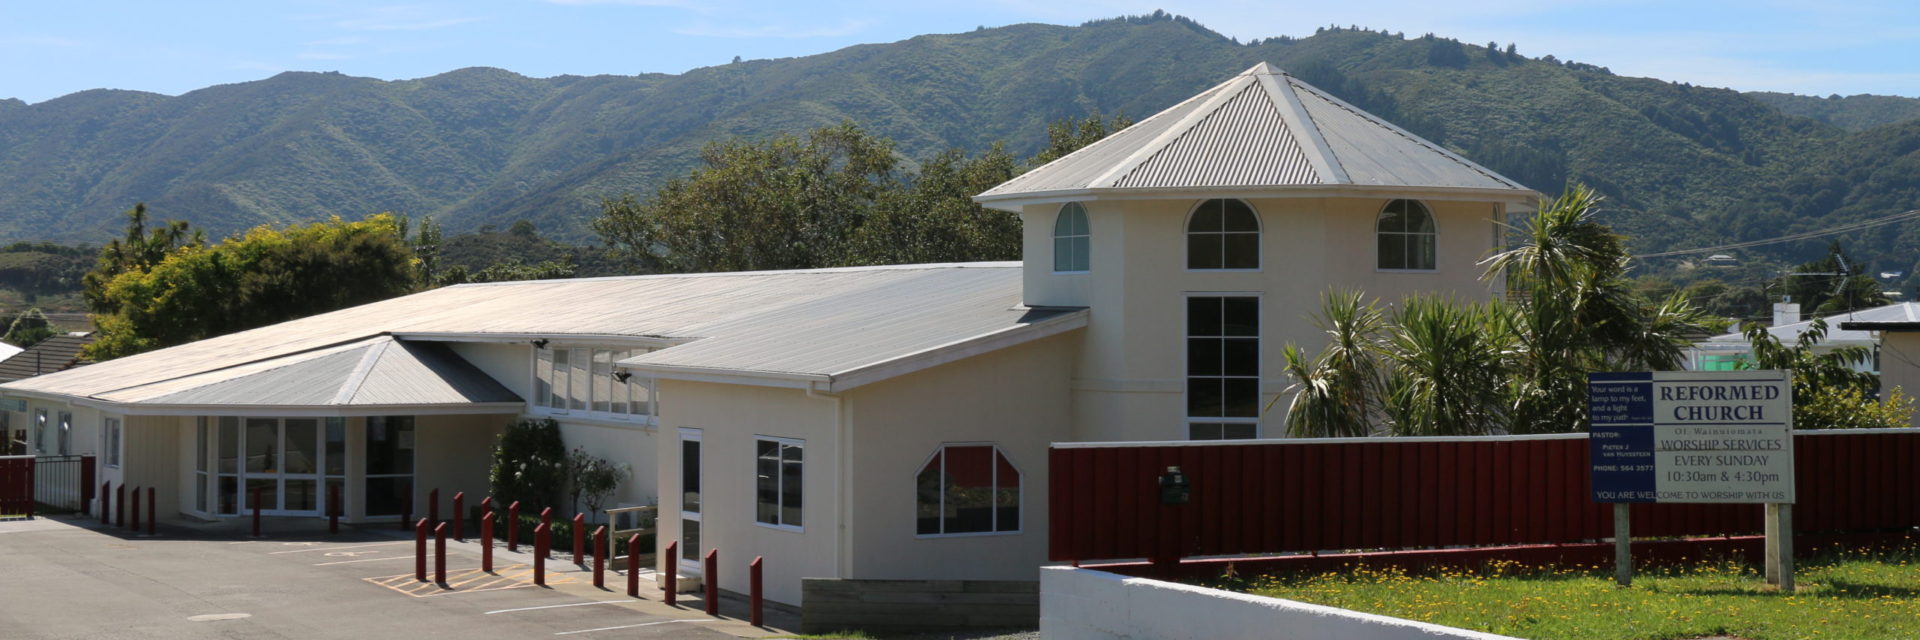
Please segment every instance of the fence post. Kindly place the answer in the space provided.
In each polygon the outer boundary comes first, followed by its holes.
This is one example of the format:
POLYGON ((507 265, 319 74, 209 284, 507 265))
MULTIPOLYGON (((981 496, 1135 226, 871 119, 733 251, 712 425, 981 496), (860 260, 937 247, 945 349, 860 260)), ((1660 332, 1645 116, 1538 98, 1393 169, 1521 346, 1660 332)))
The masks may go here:
POLYGON ((441 522, 439 516, 438 503, 439 490, 435 488, 428 493, 428 520, 435 523, 441 522))
POLYGON ((152 487, 147 487, 147 494, 149 506, 147 525, 147 534, 149 537, 157 535, 157 515, 159 508, 156 496, 156 490, 152 487))
POLYGON ((81 456, 81 476, 79 480, 80 488, 82 493, 79 511, 83 513, 88 512, 92 503, 94 487, 93 483, 96 473, 96 456, 81 456))
POLYGON ((507 535, 507 547, 510 552, 517 552, 518 548, 517 541, 518 537, 520 501, 514 501, 509 505, 508 510, 507 535))
POLYGON ((483 514, 480 523, 482 541, 482 571, 488 573, 493 573, 493 548, 495 513, 488 511, 483 514))
POLYGON ((572 521, 573 537, 572 551, 573 555, 573 563, 577 566, 583 566, 583 552, 586 541, 585 520, 584 514, 576 513, 572 521))
POLYGON ((464 517, 464 492, 457 492, 452 499, 452 511, 451 515, 452 529, 452 537, 458 541, 464 542, 463 527, 464 517))
POLYGON ((115 526, 125 526, 126 522, 126 487, 124 482, 116 489, 116 499, 115 526))
POLYGON ((339 534, 339 518, 341 509, 339 492, 340 488, 338 485, 329 485, 328 511, 329 517, 329 530, 330 534, 339 534))
POLYGON ((664 603, 669 606, 674 606, 677 598, 677 570, 678 556, 677 552, 678 542, 673 540, 666 547, 664 552, 665 558, 664 566, 665 576, 665 592, 664 603))
POLYGON ((25 486, 28 490, 25 502, 25 514, 27 519, 31 520, 35 518, 37 506, 37 494, 36 483, 37 461, 30 461, 25 467, 25 486))
POLYGON ((711 549, 704 555, 703 572, 705 613, 715 616, 719 615, 718 576, 717 566, 718 560, 717 549, 711 549))
POLYGON ((536 540, 536 548, 539 554, 543 557, 550 557, 551 547, 551 538, 552 507, 544 507, 540 514, 541 526, 546 527, 547 533, 547 546, 540 546, 538 538, 536 540))
POLYGON ((595 588, 604 588, 604 573, 606 554, 606 526, 599 526, 592 535, 594 584, 595 588))
POLYGON ((127 528, 131 531, 138 532, 140 527, 141 513, 141 501, 140 497, 141 491, 140 487, 135 487, 132 491, 132 503, 130 507, 131 515, 130 521, 127 524, 127 528))
POLYGON ((435 525, 434 531, 435 539, 435 583, 445 586, 447 582, 446 573, 446 554, 447 524, 443 522, 435 525))
POLYGON ((638 574, 639 570, 638 549, 640 542, 640 535, 636 533, 631 535, 628 541, 627 568, 627 596, 639 598, 639 589, 638 574))
POLYGON ((762 568, 763 558, 757 555, 750 565, 750 625, 757 627, 763 626, 763 573, 762 568))
POLYGON ((534 581, 536 585, 546 586, 545 577, 545 567, 546 551, 545 547, 547 543, 549 530, 547 524, 541 524, 534 529, 534 581))
POLYGON ((426 545, 427 535, 427 521, 423 518, 416 522, 415 529, 415 576, 417 581, 426 583, 426 561, 427 549, 426 545))
POLYGON ((112 520, 111 513, 112 502, 111 481, 103 481, 101 485, 100 496, 100 519, 103 524, 110 524, 112 520))
POLYGON ((260 489, 256 487, 251 490, 250 493, 252 504, 252 537, 257 538, 262 537, 261 530, 261 516, 260 489))

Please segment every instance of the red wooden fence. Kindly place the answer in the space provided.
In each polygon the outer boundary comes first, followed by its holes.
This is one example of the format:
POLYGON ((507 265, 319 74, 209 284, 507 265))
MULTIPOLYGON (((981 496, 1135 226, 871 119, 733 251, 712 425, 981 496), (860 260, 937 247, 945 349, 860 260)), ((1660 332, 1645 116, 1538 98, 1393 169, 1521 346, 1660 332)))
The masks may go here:
POLYGON ((34 514, 34 483, 35 460, 32 456, 0 456, 0 517, 29 516, 34 514))
MULTIPOLYGON (((1590 499, 1587 441, 1584 434, 1485 438, 1381 438, 1189 443, 1060 444, 1050 449, 1050 559, 1057 561, 1144 558, 1167 560, 1196 556, 1362 549, 1395 549, 1594 541, 1612 536, 1611 506, 1590 499), (1191 483, 1189 503, 1162 505, 1158 478, 1170 466, 1179 466, 1191 483)), ((1920 430, 1797 432, 1794 443, 1798 500, 1794 517, 1795 531, 1807 533, 1873 531, 1920 526, 1920 468, 1920 430)), ((1632 506, 1634 536, 1738 535, 1760 533, 1763 509, 1758 505, 1640 504, 1632 506)))

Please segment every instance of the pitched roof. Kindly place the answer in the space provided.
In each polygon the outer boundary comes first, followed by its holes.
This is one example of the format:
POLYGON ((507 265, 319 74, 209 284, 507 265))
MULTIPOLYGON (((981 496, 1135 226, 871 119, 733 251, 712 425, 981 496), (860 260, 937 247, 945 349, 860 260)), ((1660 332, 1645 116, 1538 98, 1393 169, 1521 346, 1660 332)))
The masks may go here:
MULTIPOLYGON (((1873 325, 1920 322, 1920 302, 1903 302, 1823 317, 1828 326, 1828 332, 1821 345, 1843 344, 1871 344, 1876 341, 1872 335, 1873 325), (1859 325, 1850 328, 1842 325, 1859 325)), ((1786 344, 1792 344, 1811 326, 1812 320, 1779 325, 1767 329, 1775 338, 1786 344)), ((1743 332, 1736 331, 1717 335, 1707 339, 1702 345, 1709 348, 1720 346, 1746 346, 1748 342, 1743 332)))
POLYGON ((1034 198, 1136 191, 1208 188, 1260 191, 1367 189, 1448 190, 1498 194, 1524 200, 1535 195, 1530 189, 1338 99, 1263 62, 1221 84, 1082 149, 1026 173, 976 196, 977 202, 988 203, 1034 198))
POLYGON ((145 403, 172 393, 235 395, 239 389, 258 389, 303 401, 313 399, 285 386, 295 379, 336 380, 350 355, 327 360, 334 352, 386 334, 402 341, 529 340, 540 338, 668 347, 626 362, 662 377, 723 378, 734 381, 841 389, 872 381, 875 373, 905 373, 979 350, 1012 344, 1084 326, 1085 311, 1028 309, 1022 306, 1020 263, 967 263, 786 271, 665 275, 493 283, 447 287, 91 365, 84 371, 58 373, 1 385, 0 390, 145 403), (244 378, 246 382, 214 383, 229 378, 244 378))
POLYGON ((95 340, 90 333, 71 333, 51 336, 29 348, 0 361, 0 382, 7 382, 65 370, 77 366, 81 348, 95 340))
POLYGON ((101 400, 117 403, 137 403, 151 407, 212 405, 293 408, 316 408, 462 405, 522 402, 519 397, 441 343, 398 340, 384 335, 347 344, 284 356, 208 372, 124 388, 94 396, 101 400))

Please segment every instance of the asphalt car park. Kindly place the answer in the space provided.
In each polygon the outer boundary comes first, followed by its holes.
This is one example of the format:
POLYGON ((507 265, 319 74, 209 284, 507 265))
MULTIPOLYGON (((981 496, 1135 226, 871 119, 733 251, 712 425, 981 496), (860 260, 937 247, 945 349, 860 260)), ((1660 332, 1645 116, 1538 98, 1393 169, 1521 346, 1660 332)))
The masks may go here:
MULTIPOLYGON (((445 585, 414 579, 414 543, 377 530, 269 530, 258 540, 239 532, 162 525, 158 536, 146 537, 75 515, 0 523, 0 638, 424 638, 637 637, 726 638, 774 635, 777 629, 748 626, 741 605, 724 601, 721 616, 706 616, 698 599, 683 599, 679 606, 666 606, 647 575, 639 599, 625 595, 626 576, 608 571, 605 590, 591 586, 591 576, 559 555, 549 561, 547 586, 533 585, 530 554, 496 549, 494 572, 481 572, 478 544, 449 542, 445 585)), ((775 613, 769 624, 785 627, 775 613)))

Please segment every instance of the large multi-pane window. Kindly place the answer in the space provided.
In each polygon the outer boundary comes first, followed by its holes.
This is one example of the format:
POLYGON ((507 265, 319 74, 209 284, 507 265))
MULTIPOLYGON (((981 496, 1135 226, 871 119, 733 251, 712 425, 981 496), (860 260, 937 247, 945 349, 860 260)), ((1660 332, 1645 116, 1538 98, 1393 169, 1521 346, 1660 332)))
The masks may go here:
POLYGON ((58 416, 58 455, 71 455, 72 424, 72 413, 68 411, 59 411, 58 416))
POLYGON ((702 431, 698 429, 683 428, 679 430, 681 442, 681 537, 679 548, 682 561, 697 561, 700 557, 700 530, 702 519, 702 498, 701 489, 702 467, 701 463, 702 431))
POLYGON ((655 414, 652 378, 618 375, 614 362, 646 353, 648 349, 616 349, 585 347, 536 348, 535 361, 535 407, 546 413, 582 414, 619 419, 635 419, 655 414))
POLYGON ((1436 269, 1437 235, 1433 218, 1426 206, 1418 201, 1401 199, 1391 201, 1384 207, 1377 220, 1378 268, 1392 270, 1432 270, 1436 269))
POLYGON ((1260 227, 1258 218, 1250 206, 1238 199, 1213 199, 1201 203, 1194 211, 1187 222, 1188 268, 1195 270, 1251 270, 1260 268, 1260 227))
POLYGON ((36 454, 44 454, 48 452, 48 444, 50 436, 48 410, 44 409, 36 409, 34 416, 34 434, 33 443, 36 454))
POLYGON ((217 505, 219 514, 230 515, 239 513, 241 506, 239 485, 240 471, 240 418, 232 416, 221 416, 217 420, 216 448, 217 452, 216 459, 217 505))
POLYGON ((1054 245, 1054 272, 1085 272, 1089 270, 1090 238, 1090 229, 1084 207, 1079 202, 1070 202, 1060 207, 1053 233, 1054 245))
POLYGON ((804 441, 761 436, 756 439, 757 508, 756 519, 758 523, 780 527, 800 528, 803 523, 802 479, 804 441))
POLYGON ((210 473, 210 453, 211 439, 209 419, 205 416, 197 417, 195 432, 195 503, 194 510, 201 513, 206 513, 208 509, 210 473))
POLYGON ((1011 532, 1020 531, 1020 474, 1003 453, 994 445, 945 445, 932 456, 916 477, 917 534, 924 535, 1011 532))
POLYGON ((1187 407, 1189 438, 1194 439, 1230 439, 1258 437, 1259 395, 1259 298, 1251 296, 1189 296, 1187 300, 1187 407))

